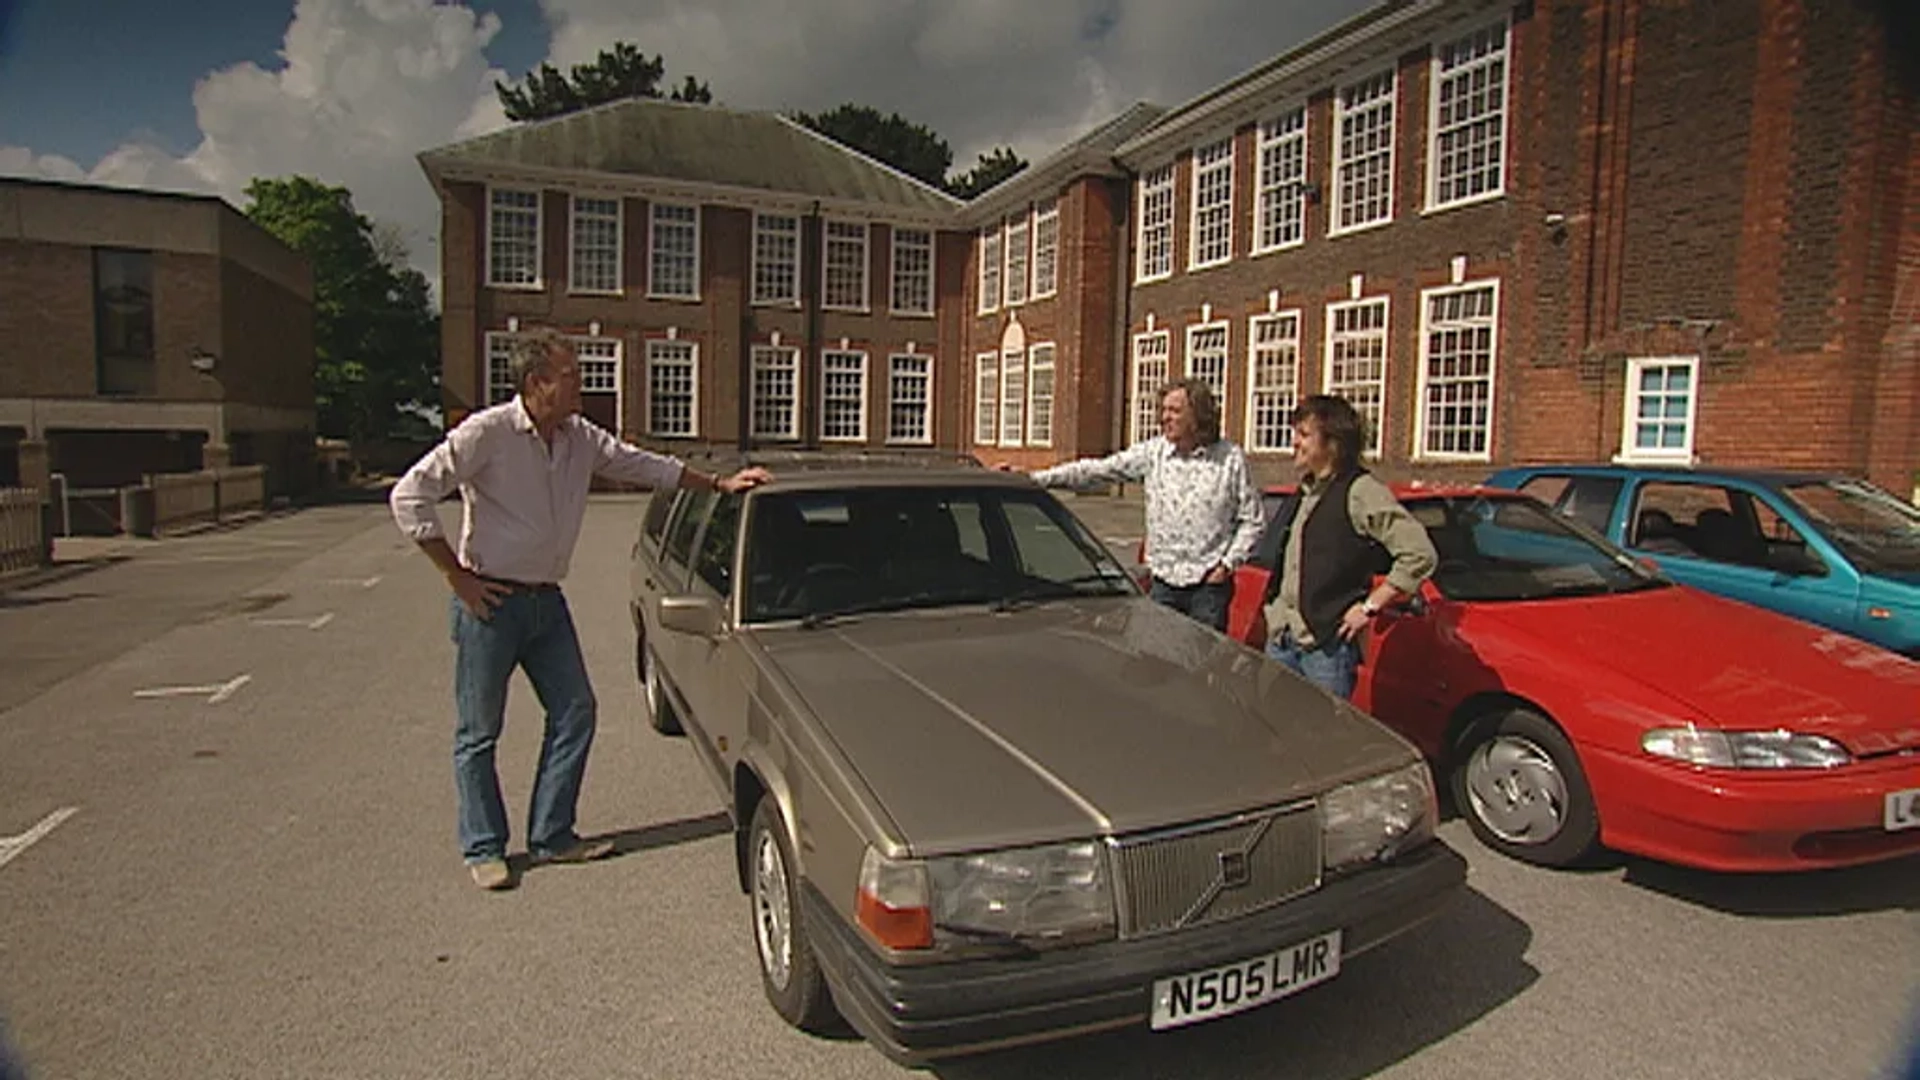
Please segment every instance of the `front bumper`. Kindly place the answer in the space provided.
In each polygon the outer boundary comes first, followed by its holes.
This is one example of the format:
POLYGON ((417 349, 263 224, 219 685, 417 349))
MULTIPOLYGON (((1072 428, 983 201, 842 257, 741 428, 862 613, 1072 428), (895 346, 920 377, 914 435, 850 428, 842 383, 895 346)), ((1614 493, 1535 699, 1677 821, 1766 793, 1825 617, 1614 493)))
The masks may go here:
POLYGON ((1829 771, 1767 772, 1696 768, 1673 762, 1588 748, 1582 754, 1602 823, 1602 843, 1614 849, 1695 868, 1723 872, 1777 872, 1835 868, 1872 863, 1920 853, 1920 829, 1889 831, 1883 827, 1885 799, 1889 792, 1920 788, 1920 757, 1910 754, 1874 758, 1829 771))
POLYGON ((1459 854, 1437 840, 1392 864, 1330 881, 1314 893, 1240 919, 1142 940, 1108 942, 1033 955, 906 967, 886 965, 809 883, 802 896, 809 934, 842 1016, 883 1054, 911 1066, 939 1058, 1073 1035, 1147 1020, 1154 979, 1238 961, 1293 944, 1337 928, 1344 931, 1342 958, 1352 957, 1428 920, 1464 891, 1467 865, 1459 854))

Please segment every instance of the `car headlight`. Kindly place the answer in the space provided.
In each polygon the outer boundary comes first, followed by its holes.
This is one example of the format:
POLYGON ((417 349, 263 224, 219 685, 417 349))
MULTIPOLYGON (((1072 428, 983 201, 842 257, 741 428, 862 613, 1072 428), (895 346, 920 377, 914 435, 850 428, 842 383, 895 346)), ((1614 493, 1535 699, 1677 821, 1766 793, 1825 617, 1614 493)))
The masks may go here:
POLYGON ((1001 943, 1037 948, 1113 937, 1115 930, 1115 906, 1105 846, 1095 840, 920 860, 890 860, 869 849, 863 864, 859 919, 877 939, 896 948, 927 948, 938 942, 1001 943))
POLYGON ((1827 737, 1781 729, 1769 731, 1724 731, 1689 727, 1651 730, 1641 738, 1642 748, 1650 754, 1699 766, 1741 769, 1823 769, 1849 764, 1852 756, 1842 745, 1827 737))
POLYGON ((1430 771, 1422 761, 1390 773, 1339 787, 1327 793, 1320 801, 1323 826, 1323 866, 1330 871, 1366 862, 1390 859, 1433 838, 1437 813, 1436 797, 1430 771))

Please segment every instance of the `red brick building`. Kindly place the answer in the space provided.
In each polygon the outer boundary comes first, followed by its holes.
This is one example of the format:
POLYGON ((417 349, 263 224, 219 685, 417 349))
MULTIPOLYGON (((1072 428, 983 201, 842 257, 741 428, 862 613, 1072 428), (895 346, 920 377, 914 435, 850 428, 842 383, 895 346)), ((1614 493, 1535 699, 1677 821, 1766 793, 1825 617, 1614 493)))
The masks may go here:
POLYGON ((1898 77, 1887 17, 1868 4, 1805 0, 1390 0, 1173 110, 1139 104, 965 206, 767 115, 637 102, 517 129, 422 157, 445 199, 446 387, 455 411, 489 396, 481 359, 520 321, 555 322, 595 340, 615 389, 598 414, 633 437, 734 440, 746 415, 756 440, 888 442, 917 426, 921 363, 930 386, 925 441, 1027 466, 1109 451, 1153 430, 1154 387, 1183 373, 1212 379, 1225 404, 1225 429, 1270 477, 1287 469, 1290 407, 1304 394, 1330 389, 1353 398, 1373 424, 1373 463, 1387 474, 1476 477, 1505 462, 1607 460, 1831 468, 1868 476, 1904 494, 1920 479, 1920 183, 1920 113, 1913 84, 1898 77), (902 258, 895 234, 933 248, 932 314, 882 309, 902 258), (612 289, 588 296, 565 276, 595 228, 618 232, 612 289), (660 299, 642 277, 690 242, 697 287, 660 299), (797 283, 775 304, 755 299, 768 252, 797 283), (872 293, 866 305, 816 303, 823 288, 851 289, 856 265, 872 293), (651 208, 656 201, 697 216, 695 231, 651 208), (503 258, 519 278, 489 277, 503 258))
POLYGON ((144 475, 220 465, 265 465, 271 493, 303 491, 312 483, 315 422, 312 278, 307 261, 220 199, 23 179, 0 179, 0 487, 18 484, 45 490, 50 473, 64 474, 74 490, 137 484, 144 475))

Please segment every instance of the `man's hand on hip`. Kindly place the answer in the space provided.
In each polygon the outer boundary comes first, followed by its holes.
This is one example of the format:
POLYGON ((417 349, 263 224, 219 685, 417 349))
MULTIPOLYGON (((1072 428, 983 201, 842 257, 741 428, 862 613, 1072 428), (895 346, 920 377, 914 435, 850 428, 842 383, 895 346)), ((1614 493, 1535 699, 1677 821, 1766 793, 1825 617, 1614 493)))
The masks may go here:
POLYGON ((509 591, 506 586, 483 579, 464 567, 448 574, 449 582, 456 595, 471 614, 484 621, 490 618, 492 610, 509 591))
POLYGON ((1232 579, 1232 570, 1224 564, 1217 564, 1205 577, 1205 583, 1215 585, 1227 583, 1232 579))
POLYGON ((1338 632, 1339 639, 1352 643, 1366 630, 1372 621, 1372 617, 1367 613, 1363 604, 1355 603, 1343 615, 1338 632))
POLYGON ((715 479, 714 484, 716 489, 729 494, 735 494, 772 481, 773 476, 766 468, 756 466, 743 469, 728 477, 715 479))

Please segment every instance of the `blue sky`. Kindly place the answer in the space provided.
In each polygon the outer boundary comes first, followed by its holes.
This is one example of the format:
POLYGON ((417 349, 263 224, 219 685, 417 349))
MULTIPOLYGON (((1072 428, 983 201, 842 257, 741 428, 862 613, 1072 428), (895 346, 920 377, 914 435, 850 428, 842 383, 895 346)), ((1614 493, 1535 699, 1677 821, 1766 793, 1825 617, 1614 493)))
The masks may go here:
MULTIPOLYGON (((127 140, 152 141, 173 155, 187 154, 200 140, 191 96, 196 81, 210 72, 244 60, 274 69, 293 11, 291 0, 201 0, 176 8, 149 0, 0 0, 0 145, 23 145, 43 154, 57 154, 88 167, 127 140)), ((550 38, 536 0, 476 0, 466 6, 499 15, 503 27, 486 49, 487 60, 518 78, 545 58, 550 38)))

